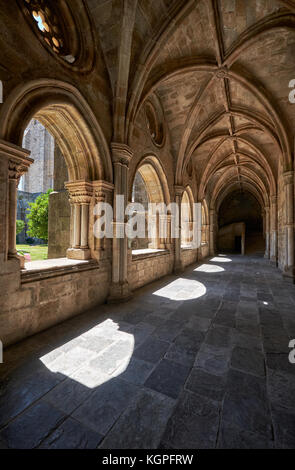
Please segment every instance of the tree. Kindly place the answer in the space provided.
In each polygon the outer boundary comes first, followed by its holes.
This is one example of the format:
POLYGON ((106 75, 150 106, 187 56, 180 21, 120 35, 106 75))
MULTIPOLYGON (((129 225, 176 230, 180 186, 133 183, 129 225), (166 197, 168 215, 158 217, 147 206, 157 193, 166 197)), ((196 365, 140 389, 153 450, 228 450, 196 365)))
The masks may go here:
POLYGON ((24 221, 20 220, 17 220, 16 223, 16 233, 17 235, 20 234, 23 230, 25 226, 25 225, 24 221))
POLYGON ((28 214, 27 216, 28 220, 28 234, 29 236, 42 239, 47 242, 48 240, 48 214, 49 196, 53 189, 49 189, 46 193, 42 194, 36 198, 35 202, 29 203, 28 214))

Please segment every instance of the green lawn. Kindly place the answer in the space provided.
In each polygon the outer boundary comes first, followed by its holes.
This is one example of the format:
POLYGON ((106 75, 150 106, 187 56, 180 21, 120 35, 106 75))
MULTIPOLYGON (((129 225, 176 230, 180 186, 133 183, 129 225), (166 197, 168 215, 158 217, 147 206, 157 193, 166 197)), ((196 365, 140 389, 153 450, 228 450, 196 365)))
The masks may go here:
POLYGON ((33 246, 27 245, 17 245, 17 250, 19 251, 20 250, 26 253, 30 253, 32 261, 43 260, 47 259, 48 255, 48 246, 46 245, 37 245, 33 246))

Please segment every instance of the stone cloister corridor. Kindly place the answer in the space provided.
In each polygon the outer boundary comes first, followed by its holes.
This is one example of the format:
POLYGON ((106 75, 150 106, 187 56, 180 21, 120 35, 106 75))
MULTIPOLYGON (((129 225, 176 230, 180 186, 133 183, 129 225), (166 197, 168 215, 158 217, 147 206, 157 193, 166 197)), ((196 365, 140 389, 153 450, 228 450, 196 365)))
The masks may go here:
POLYGON ((157 449, 246 448, 295 448, 295 0, 0 0, 0 449, 38 448, 157 449))
POLYGON ((231 448, 295 448, 294 412, 295 400, 295 380, 293 367, 287 360, 289 339, 295 335, 295 293, 293 285, 284 283, 276 269, 259 256, 248 257, 219 255, 189 268, 180 276, 171 276, 139 290, 131 301, 119 306, 111 305, 100 307, 48 330, 7 349, 4 370, 1 375, 0 416, 0 448, 106 448, 111 449, 152 448, 172 449, 231 448))

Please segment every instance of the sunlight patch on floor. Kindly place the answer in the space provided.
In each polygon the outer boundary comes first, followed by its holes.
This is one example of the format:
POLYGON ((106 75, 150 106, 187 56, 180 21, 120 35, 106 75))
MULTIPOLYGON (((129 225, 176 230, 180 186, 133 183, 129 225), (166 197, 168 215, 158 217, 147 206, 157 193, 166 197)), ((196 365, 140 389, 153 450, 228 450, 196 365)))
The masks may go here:
POLYGON ((225 262, 223 263, 228 262, 232 262, 232 259, 231 259, 227 257, 217 256, 219 257, 215 257, 211 259, 210 258, 210 262, 218 262, 220 263, 225 262))
POLYGON ((194 271, 197 272, 214 273, 220 272, 224 272, 225 270, 225 269, 221 267, 216 265, 202 264, 202 265, 195 269, 194 271))
POLYGON ((108 319, 103 322, 86 331, 82 334, 59 346, 48 353, 40 357, 40 361, 53 373, 61 374, 74 380, 89 388, 94 388, 108 381, 112 378, 124 372, 127 368, 133 354, 135 342, 134 337, 131 333, 119 329, 121 325, 110 319, 108 319))
POLYGON ((152 294, 155 295, 167 298, 171 300, 180 301, 195 299, 200 297, 206 294, 206 289, 205 285, 200 282, 194 280, 179 278, 178 279, 168 284, 168 285, 152 294))

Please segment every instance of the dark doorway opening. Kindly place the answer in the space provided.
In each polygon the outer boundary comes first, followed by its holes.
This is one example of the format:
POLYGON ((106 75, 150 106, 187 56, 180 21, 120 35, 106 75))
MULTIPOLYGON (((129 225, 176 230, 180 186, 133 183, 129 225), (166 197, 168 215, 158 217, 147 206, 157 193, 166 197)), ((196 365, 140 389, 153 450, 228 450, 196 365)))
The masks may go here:
MULTIPOLYGON (((263 254, 265 249, 265 242, 263 234, 263 226, 262 209, 260 204, 256 198, 249 191, 244 191, 236 190, 225 197, 219 209, 218 216, 218 221, 219 233, 227 231, 224 229, 232 224, 236 224, 244 222, 246 226, 245 241, 245 254, 254 254, 256 253, 263 254)), ((224 235, 218 237, 217 247, 221 251, 241 253, 241 236, 233 235, 231 240, 227 239, 224 235)))
POLYGON ((241 249, 242 237, 240 236, 235 236, 235 252, 239 254, 241 254, 241 249))

